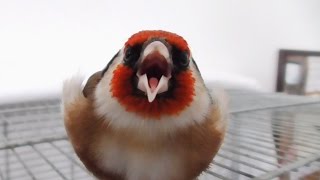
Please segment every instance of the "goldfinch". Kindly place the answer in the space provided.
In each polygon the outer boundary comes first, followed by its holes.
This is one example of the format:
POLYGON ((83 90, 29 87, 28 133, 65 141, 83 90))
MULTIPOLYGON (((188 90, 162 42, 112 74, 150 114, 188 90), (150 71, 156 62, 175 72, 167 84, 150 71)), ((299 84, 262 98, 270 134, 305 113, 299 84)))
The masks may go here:
POLYGON ((225 100, 211 94, 206 87, 186 41, 180 36, 174 33, 160 30, 145 30, 132 35, 125 43, 123 48, 111 59, 104 69, 93 74, 83 87, 84 79, 76 75, 63 83, 63 107, 65 127, 71 143, 77 155, 89 171, 99 179, 110 180, 191 180, 197 178, 202 172, 208 168, 213 158, 219 149, 224 137, 226 125, 225 121, 227 111, 223 105, 225 100))

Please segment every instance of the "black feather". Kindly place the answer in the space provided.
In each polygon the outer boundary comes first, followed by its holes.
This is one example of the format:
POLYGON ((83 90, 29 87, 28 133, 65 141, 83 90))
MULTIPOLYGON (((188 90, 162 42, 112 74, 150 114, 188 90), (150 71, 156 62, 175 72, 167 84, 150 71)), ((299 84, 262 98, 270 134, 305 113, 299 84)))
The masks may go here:
POLYGON ((193 58, 192 59, 192 60, 196 68, 200 75, 201 75, 200 71, 198 67, 198 66, 193 58))
POLYGON ((109 69, 110 66, 118 55, 119 55, 120 50, 119 50, 108 63, 106 67, 102 70, 101 76, 104 76, 105 72, 109 69))
POLYGON ((125 51, 124 62, 124 64, 128 66, 133 68, 136 64, 136 63, 138 60, 139 59, 142 47, 141 45, 136 45, 134 46, 128 46, 125 51))
POLYGON ((173 64, 174 64, 176 70, 179 71, 183 71, 189 68, 189 62, 188 53, 184 51, 182 51, 176 47, 174 46, 173 46, 171 51, 172 55, 173 64))

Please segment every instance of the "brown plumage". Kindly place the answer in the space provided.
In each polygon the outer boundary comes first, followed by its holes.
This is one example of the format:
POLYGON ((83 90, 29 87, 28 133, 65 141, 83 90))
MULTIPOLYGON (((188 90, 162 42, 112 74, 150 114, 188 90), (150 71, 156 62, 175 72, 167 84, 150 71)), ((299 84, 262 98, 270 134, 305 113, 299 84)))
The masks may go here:
MULTIPOLYGON (((141 118, 143 124, 137 128, 129 125, 123 128, 116 126, 118 120, 112 120, 113 115, 105 116, 98 110, 97 98, 100 98, 98 88, 108 86, 108 83, 102 81, 102 79, 106 79, 108 75, 103 75, 103 72, 99 71, 90 77, 82 91, 79 89, 72 91, 70 87, 75 88, 72 85, 64 87, 64 115, 65 125, 68 135, 76 153, 89 171, 95 176, 100 179, 109 180, 126 180, 145 179, 192 180, 199 176, 208 166, 219 149, 224 137, 225 129, 225 110, 222 104, 217 100, 209 101, 205 115, 201 120, 187 120, 193 123, 183 123, 176 127, 160 129, 162 124, 167 123, 167 119, 147 120, 142 119, 149 116, 143 116, 139 113, 132 113, 141 118), (155 130, 149 132, 148 128, 144 128, 149 126, 155 130), (156 121, 161 124, 152 125, 152 121, 156 121)), ((208 94, 207 89, 203 85, 195 93, 193 98, 197 98, 197 93, 208 94)), ((195 74, 195 81, 202 81, 195 74)), ((172 115, 179 118, 180 113, 172 115)), ((127 122, 136 121, 133 118, 127 122)), ((183 119, 175 119, 178 121, 183 121, 183 119)), ((198 82, 201 86, 203 82, 198 82)), ((129 111, 128 117, 131 116, 129 111)), ((174 119, 168 121, 176 121, 174 119)))

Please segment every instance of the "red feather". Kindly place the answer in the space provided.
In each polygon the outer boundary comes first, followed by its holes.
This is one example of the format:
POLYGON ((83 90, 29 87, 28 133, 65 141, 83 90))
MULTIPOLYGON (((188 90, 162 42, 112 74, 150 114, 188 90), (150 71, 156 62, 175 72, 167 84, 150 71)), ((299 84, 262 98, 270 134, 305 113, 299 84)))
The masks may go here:
POLYGON ((113 97, 117 98, 120 103, 128 110, 126 111, 134 112, 145 117, 148 117, 158 119, 163 115, 179 115, 180 112, 190 105, 193 100, 195 93, 194 86, 195 80, 190 70, 185 71, 180 73, 176 76, 176 82, 175 87, 173 91, 173 98, 156 98, 153 102, 149 103, 146 97, 140 97, 133 94, 133 90, 131 80, 132 76, 134 76, 134 71, 130 68, 123 65, 119 65, 114 71, 114 75, 111 81, 111 92, 113 97))
POLYGON ((190 57, 190 51, 187 42, 180 36, 174 33, 169 32, 160 30, 144 30, 146 31, 141 31, 131 36, 125 44, 125 46, 133 46, 138 44, 142 44, 148 40, 154 38, 161 38, 165 39, 168 43, 173 45, 175 46, 182 51, 186 51, 190 57))

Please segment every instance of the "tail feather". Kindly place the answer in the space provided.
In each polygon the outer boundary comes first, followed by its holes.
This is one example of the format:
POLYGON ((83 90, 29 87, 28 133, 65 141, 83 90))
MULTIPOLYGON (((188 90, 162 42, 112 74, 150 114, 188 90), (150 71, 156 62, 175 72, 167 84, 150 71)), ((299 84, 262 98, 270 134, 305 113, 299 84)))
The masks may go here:
POLYGON ((78 99, 80 98, 84 98, 83 94, 82 93, 84 78, 85 80, 84 76, 80 75, 81 74, 77 74, 75 75, 69 79, 65 80, 63 84, 62 97, 62 103, 65 107, 73 103, 78 99))

